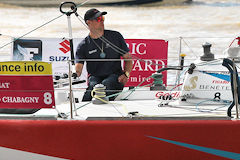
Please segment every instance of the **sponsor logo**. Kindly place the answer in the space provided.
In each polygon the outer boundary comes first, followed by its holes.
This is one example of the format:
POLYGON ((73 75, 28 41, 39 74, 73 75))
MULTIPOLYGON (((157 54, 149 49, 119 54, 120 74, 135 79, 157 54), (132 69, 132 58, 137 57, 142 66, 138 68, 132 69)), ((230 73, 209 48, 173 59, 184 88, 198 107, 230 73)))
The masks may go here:
POLYGON ((190 85, 186 85, 184 86, 184 90, 189 91, 196 88, 197 86, 196 82, 198 81, 198 77, 196 76, 192 77, 191 77, 189 81, 190 81, 190 85))
POLYGON ((70 51, 70 42, 67 40, 62 41, 64 42, 58 43, 63 47, 58 49, 60 50, 65 54, 70 51))
MULTIPOLYGON (((62 52, 60 53, 67 54, 70 50, 70 42, 67 40, 65 40, 60 43, 58 44, 62 47, 60 48, 58 49, 62 52)), ((53 62, 54 61, 68 61, 70 59, 69 56, 61 55, 63 56, 49 56, 49 61, 53 62)))
POLYGON ((170 95, 171 95, 172 98, 176 99, 180 97, 180 93, 182 92, 178 91, 159 91, 161 92, 157 92, 155 96, 155 97, 159 98, 160 97, 166 97, 170 95))
POLYGON ((166 64, 165 63, 163 60, 144 60, 144 62, 143 62, 139 60, 135 60, 137 61, 133 61, 133 66, 132 71, 155 71, 155 72, 159 70, 160 68, 165 67, 166 64))
POLYGON ((89 50, 89 54, 93 54, 93 53, 97 52, 97 49, 95 49, 90 51, 89 50))
POLYGON ((231 86, 230 86, 228 81, 224 80, 213 80, 208 82, 210 83, 206 83, 204 84, 203 82, 201 83, 198 82, 198 78, 199 77, 195 76, 189 79, 190 84, 188 85, 184 85, 184 90, 186 91, 190 91, 197 88, 200 90, 231 90, 231 86))
POLYGON ((27 60, 25 61, 34 60, 42 60, 42 42, 41 40, 25 39, 19 39, 15 41, 13 47, 13 60, 27 60))
POLYGON ((68 61, 69 59, 69 57, 65 56, 49 56, 49 61, 68 61))
POLYGON ((205 85, 201 84, 200 86, 199 84, 199 90, 231 90, 231 86, 229 85, 205 85))
POLYGON ((132 48, 131 53, 131 54, 135 55, 134 54, 144 55, 147 54, 147 44, 145 43, 131 43, 126 45, 131 48, 132 48))
POLYGON ((212 83, 215 84, 229 84, 230 82, 229 81, 221 80, 213 80, 212 83))

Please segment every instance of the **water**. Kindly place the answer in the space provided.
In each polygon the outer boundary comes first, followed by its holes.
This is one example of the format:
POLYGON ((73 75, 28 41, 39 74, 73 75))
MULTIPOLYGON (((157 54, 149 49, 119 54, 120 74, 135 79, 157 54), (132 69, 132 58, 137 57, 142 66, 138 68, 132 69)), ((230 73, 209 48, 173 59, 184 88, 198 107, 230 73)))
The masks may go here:
MULTIPOLYGON (((164 39, 169 41, 169 64, 173 64, 178 56, 179 48, 179 37, 183 37, 181 51, 187 54, 186 59, 196 59, 196 57, 202 54, 202 44, 207 41, 212 44, 212 52, 218 55, 221 55, 223 50, 227 48, 235 37, 239 36, 240 24, 239 16, 240 0, 213 0, 209 1, 199 0, 190 5, 172 6, 140 7, 98 7, 99 10, 103 10, 108 12, 105 21, 105 28, 119 31, 126 39, 164 39)), ((11 37, 19 37, 27 33, 26 37, 54 37, 59 38, 68 37, 67 19, 65 15, 42 27, 30 33, 29 32, 49 21, 61 15, 58 8, 25 8, 0 5, 0 15, 1 23, 0 32, 3 36, 0 36, 0 55, 3 56, 9 57, 11 48, 11 45, 3 46, 11 41, 11 37)), ((72 16, 72 21, 73 37, 85 37, 89 32, 76 17, 72 16)), ((78 10, 79 15, 83 17, 85 11, 89 9, 88 7, 80 7, 78 10)))

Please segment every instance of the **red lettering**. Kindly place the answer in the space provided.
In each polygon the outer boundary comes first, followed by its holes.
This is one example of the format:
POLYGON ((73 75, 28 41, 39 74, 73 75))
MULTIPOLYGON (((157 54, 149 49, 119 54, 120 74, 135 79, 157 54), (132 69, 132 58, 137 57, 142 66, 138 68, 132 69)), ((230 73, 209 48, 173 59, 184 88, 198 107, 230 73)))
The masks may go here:
POLYGON ((173 91, 175 92, 167 91, 161 91, 156 93, 155 97, 159 98, 161 96, 169 96, 170 95, 174 98, 178 98, 180 95, 180 91, 173 91))

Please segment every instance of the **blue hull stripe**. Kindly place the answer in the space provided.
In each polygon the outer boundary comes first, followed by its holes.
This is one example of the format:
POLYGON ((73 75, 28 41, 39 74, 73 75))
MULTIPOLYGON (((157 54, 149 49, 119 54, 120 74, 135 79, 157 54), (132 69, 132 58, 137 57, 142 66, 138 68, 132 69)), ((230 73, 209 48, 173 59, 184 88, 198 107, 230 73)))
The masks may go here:
POLYGON ((148 136, 147 137, 155 139, 166 142, 170 143, 184 147, 195 150, 200 151, 211 154, 222 157, 236 160, 240 160, 240 154, 238 153, 231 152, 220 150, 204 147, 199 146, 185 143, 169 140, 156 137, 148 136))
POLYGON ((230 82, 230 75, 226 75, 214 73, 210 73, 202 71, 202 73, 204 73, 218 78, 226 81, 230 82))

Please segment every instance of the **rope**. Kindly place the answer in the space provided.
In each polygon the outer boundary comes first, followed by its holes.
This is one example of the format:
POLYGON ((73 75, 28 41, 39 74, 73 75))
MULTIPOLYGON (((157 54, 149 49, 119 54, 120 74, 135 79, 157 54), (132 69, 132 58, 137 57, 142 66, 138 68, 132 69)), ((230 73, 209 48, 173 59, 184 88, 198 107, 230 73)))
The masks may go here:
MULTIPOLYGON (((136 89, 140 87, 141 83, 142 84, 147 80, 152 77, 152 75, 148 77, 141 82, 134 88, 128 91, 131 91, 127 96, 121 99, 122 100, 126 100, 136 89)), ((142 87, 144 87, 143 85, 142 87)), ((148 85, 149 85, 149 84, 148 83, 148 85)))
MULTIPOLYGON (((56 17, 41 25, 28 32, 17 38, 12 41, 9 42, 0 47, 0 50, 5 47, 11 44, 17 40, 24 37, 33 32, 41 28, 54 21, 63 16, 65 14, 62 14, 56 17)), ((76 6, 79 7, 83 5, 89 1, 91 0, 88 0, 84 1, 85 2, 79 4, 79 5, 76 6)))
POLYGON ((106 103, 110 103, 102 98, 106 97, 106 94, 103 88, 95 88, 91 91, 91 95, 92 97, 97 99, 104 103, 108 104, 106 103), (93 94, 96 93, 95 95, 93 94))
POLYGON ((210 112, 218 110, 218 109, 223 108, 230 104, 232 102, 223 100, 207 99, 209 100, 205 100, 200 102, 196 104, 196 109, 200 112, 210 112), (210 102, 208 101, 212 102, 210 101, 215 102, 221 102, 226 104, 223 106, 217 107, 213 109, 201 109, 200 110, 199 105, 206 102, 210 102))
POLYGON ((48 24, 59 18, 63 16, 65 14, 63 14, 59 16, 41 25, 30 31, 15 39, 14 40, 7 43, 0 47, 0 50, 8 45, 9 45, 19 39, 24 37, 29 34, 35 31, 48 24))
POLYGON ((192 49, 184 39, 182 36, 182 39, 183 41, 190 50, 194 55, 196 57, 198 57, 194 52, 192 49))

